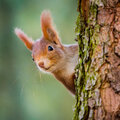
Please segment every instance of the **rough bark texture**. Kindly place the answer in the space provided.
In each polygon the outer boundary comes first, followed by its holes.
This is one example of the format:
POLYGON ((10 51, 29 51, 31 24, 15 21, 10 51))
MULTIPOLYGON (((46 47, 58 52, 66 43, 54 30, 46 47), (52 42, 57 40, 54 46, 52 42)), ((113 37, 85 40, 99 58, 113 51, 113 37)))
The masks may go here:
POLYGON ((76 30, 76 34, 79 46, 79 63, 76 68, 76 77, 75 81, 76 91, 76 102, 74 112, 74 120, 86 120, 90 119, 101 120, 120 120, 120 1, 118 0, 78 0, 78 8, 79 16, 78 16, 76 24, 77 24, 76 30))

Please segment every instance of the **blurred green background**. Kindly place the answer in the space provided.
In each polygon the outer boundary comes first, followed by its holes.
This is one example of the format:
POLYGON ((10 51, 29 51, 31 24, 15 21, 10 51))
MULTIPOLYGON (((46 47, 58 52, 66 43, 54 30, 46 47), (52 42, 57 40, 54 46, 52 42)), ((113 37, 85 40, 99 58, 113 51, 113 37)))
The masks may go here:
POLYGON ((40 21, 40 15, 43 10, 47 9, 51 11, 53 18, 59 32, 62 42, 66 44, 75 43, 74 39, 75 37, 74 31, 76 18, 77 14, 76 10, 77 8, 77 0, 0 0, 0 120, 72 120, 74 103, 75 101, 73 97, 66 89, 62 84, 55 80, 53 76, 41 73, 37 68, 33 62, 31 57, 31 53, 27 50, 23 43, 15 36, 14 32, 14 28, 17 27, 22 28, 24 31, 26 33, 35 40, 41 36, 40 21))

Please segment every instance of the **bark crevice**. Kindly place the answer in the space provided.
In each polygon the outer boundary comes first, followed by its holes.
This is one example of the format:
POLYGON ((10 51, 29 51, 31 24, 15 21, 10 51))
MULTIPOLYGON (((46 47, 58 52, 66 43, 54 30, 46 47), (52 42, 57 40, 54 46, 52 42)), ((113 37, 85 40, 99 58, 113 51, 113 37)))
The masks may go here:
POLYGON ((74 112, 74 120, 85 120, 90 119, 103 120, 103 119, 107 120, 118 119, 120 115, 119 116, 120 110, 120 1, 116 0, 115 1, 111 0, 104 0, 104 2, 99 0, 87 0, 86 3, 82 0, 78 0, 78 8, 79 16, 78 16, 76 24, 77 26, 75 30, 79 47, 79 62, 77 66, 76 67, 76 77, 75 81, 76 91, 76 102, 74 112))

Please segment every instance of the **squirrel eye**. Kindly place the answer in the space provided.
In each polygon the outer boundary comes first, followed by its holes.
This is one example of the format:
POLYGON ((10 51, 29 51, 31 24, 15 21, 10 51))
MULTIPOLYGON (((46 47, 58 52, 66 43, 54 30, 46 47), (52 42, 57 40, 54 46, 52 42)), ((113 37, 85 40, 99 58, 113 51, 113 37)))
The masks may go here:
POLYGON ((34 58, 31 59, 34 61, 34 58))
POLYGON ((48 46, 48 51, 52 51, 53 49, 53 47, 52 46, 48 46))

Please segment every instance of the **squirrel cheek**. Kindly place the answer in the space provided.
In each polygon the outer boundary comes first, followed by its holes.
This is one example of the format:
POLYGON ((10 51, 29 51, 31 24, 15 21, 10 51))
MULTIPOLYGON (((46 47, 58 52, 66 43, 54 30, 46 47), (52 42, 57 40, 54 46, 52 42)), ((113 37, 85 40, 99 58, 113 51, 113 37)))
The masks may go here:
POLYGON ((50 60, 46 59, 44 60, 44 64, 46 68, 50 67, 51 63, 50 65, 50 60))

